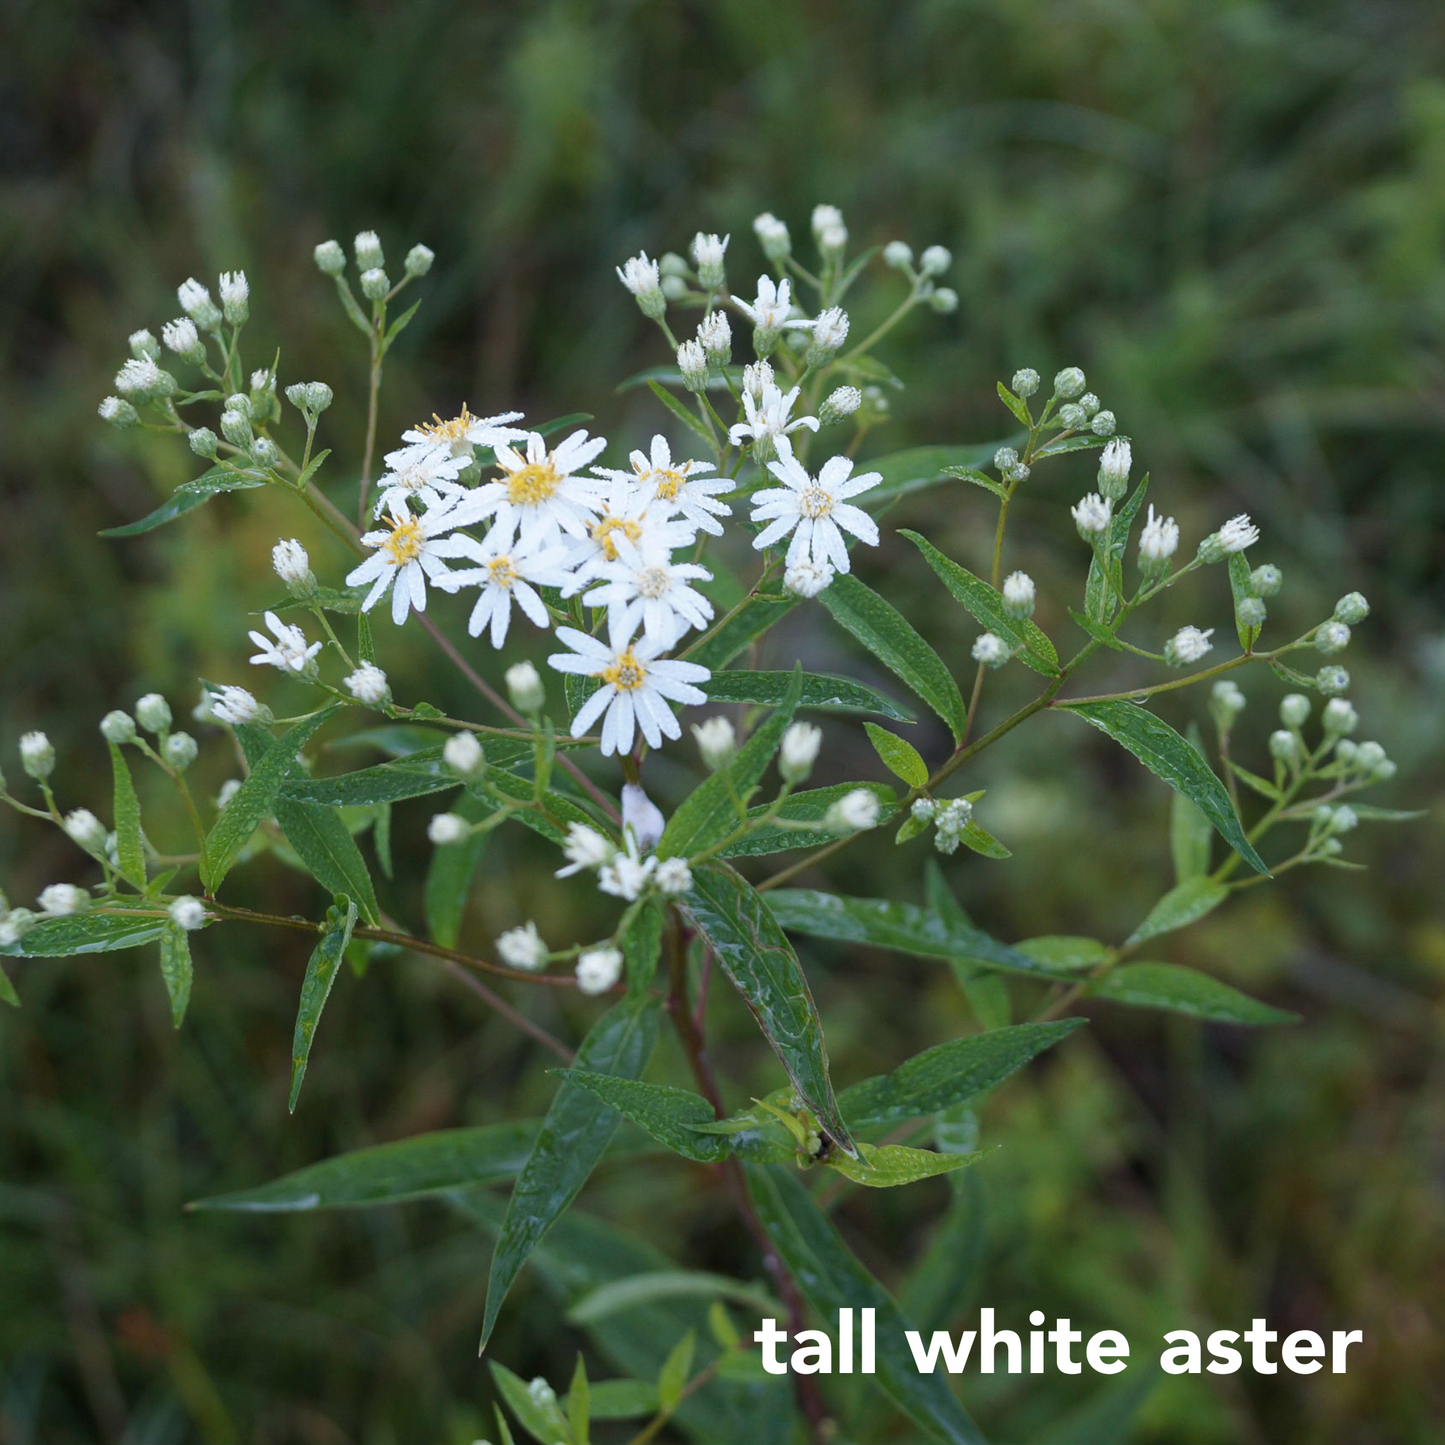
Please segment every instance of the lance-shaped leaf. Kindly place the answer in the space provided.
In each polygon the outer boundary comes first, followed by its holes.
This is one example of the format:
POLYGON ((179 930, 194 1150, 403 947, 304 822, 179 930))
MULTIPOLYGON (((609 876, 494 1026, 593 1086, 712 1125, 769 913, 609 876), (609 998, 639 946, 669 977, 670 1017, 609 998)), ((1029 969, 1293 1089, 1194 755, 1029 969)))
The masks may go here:
MULTIPOLYGON (((897 794, 890 785, 872 782, 839 784, 790 794, 778 812, 776 820, 761 826, 754 826, 740 838, 723 849, 720 855, 726 858, 764 855, 791 849, 819 847, 836 840, 837 834, 822 827, 822 820, 833 803, 850 793, 860 790, 872 793, 879 803, 879 825, 887 823, 897 811, 897 794), (790 824, 807 823, 815 826, 804 828, 783 826, 790 824)), ((760 820, 770 810, 770 803, 756 804, 748 810, 750 820, 760 820)))
POLYGON ((802 691, 802 673, 792 673, 790 684, 778 706, 740 749, 728 767, 707 777, 675 810, 657 845, 657 857, 690 857, 721 841, 740 825, 735 799, 745 802, 766 771, 792 718, 802 691))
POLYGON ((965 730, 966 709, 954 678, 936 652, 894 606, 851 575, 843 574, 818 596, 833 618, 920 697, 945 721, 956 739, 961 739, 965 730))
POLYGON ((21 1007, 21 1002, 12 982, 4 969, 0 967, 0 1001, 17 1008, 21 1007))
POLYGON ((866 1079, 844 1090, 839 1096, 840 1107, 852 1126, 860 1129, 885 1126, 964 1104, 993 1088, 1085 1022, 1080 1018, 1053 1022, 1018 1024, 938 1045, 911 1058, 890 1073, 866 1079))
POLYGON ((281 785, 296 762, 298 751, 319 727, 339 710, 340 704, 334 704, 293 725, 281 738, 265 742, 251 764, 250 773, 217 819, 206 839, 201 862, 203 881, 213 895, 235 860, 261 821, 272 814, 281 785))
POLYGON ((1256 595, 1250 582, 1251 570, 1245 555, 1240 551, 1230 554, 1227 566, 1235 612, 1236 629, 1241 650, 1247 653, 1252 651, 1262 629, 1262 625, 1247 625, 1240 620, 1239 609, 1241 603, 1248 599, 1254 599, 1256 595))
POLYGON ((868 736, 880 758, 887 768, 911 787, 922 788, 927 784, 929 773, 927 765, 912 744, 883 728, 869 722, 864 724, 868 736))
POLYGON ((911 540, 957 601, 983 626, 1003 639, 1014 649, 1020 649, 1019 660, 1036 672, 1049 676, 1057 675, 1059 670, 1057 654, 1052 642, 1029 618, 1012 618, 1005 608, 1002 597, 995 588, 943 554, 919 534, 905 529, 900 534, 911 540))
POLYGON ((869 459, 867 469, 880 473, 882 481, 858 498, 858 504, 870 511, 880 511, 905 496, 943 484, 963 470, 987 465, 1002 442, 997 441, 986 445, 928 446, 908 449, 869 459))
POLYGON ((339 895, 327 915, 323 931, 309 959, 303 985, 293 1037, 291 1080, 288 1107, 293 1113, 298 1100, 317 1026, 357 920, 357 906, 349 897, 339 895))
POLYGON ((481 778, 468 783, 468 790, 475 796, 491 804, 494 809, 518 805, 514 816, 517 821, 552 841, 560 842, 565 838, 569 825, 574 822, 597 828, 597 820, 582 807, 555 789, 545 790, 539 800, 535 798, 536 789, 532 781, 500 769, 489 769, 481 778))
POLYGON ((191 1203, 187 1209, 280 1212, 372 1207, 506 1181, 516 1176, 531 1153, 540 1121, 526 1118, 488 1126, 438 1131, 346 1153, 300 1169, 255 1188, 218 1195, 191 1203))
MULTIPOLYGON (((551 1105, 510 1198, 492 1258, 480 1345, 484 1350, 508 1291, 530 1254, 578 1194, 615 1133, 621 1117, 593 1094, 564 1082, 551 1105)), ((643 1072, 655 1046, 658 1029, 658 1001, 646 993, 625 997, 596 1022, 576 1052, 576 1067, 593 1072, 636 1078, 643 1072)))
POLYGON ((363 919, 374 926, 378 920, 377 902, 368 869, 352 834, 334 807, 302 802, 282 796, 276 800, 276 816, 290 844, 319 883, 332 895, 345 894, 355 901, 363 919))
POLYGON ((1057 710, 1079 716, 1120 743, 1151 771, 1194 803, 1230 846, 1257 872, 1268 875, 1268 868, 1247 837, 1224 786, 1189 742, 1160 718, 1139 705, 1123 700, 1058 704, 1057 710))
MULTIPOLYGON (((1175 791, 1171 801, 1170 826, 1170 845, 1176 880, 1179 884, 1209 871, 1213 831, 1208 819, 1182 792, 1175 791)), ((1204 752, 1198 725, 1191 721, 1185 735, 1190 745, 1204 758, 1204 752)))
POLYGON ((172 922, 161 934, 160 965, 163 980, 169 997, 174 1028, 180 1029, 186 1012, 192 988, 193 968, 188 932, 172 922))
MULTIPOLYGON (((449 948, 456 947, 476 868, 487 846, 489 833, 473 832, 460 844, 433 849, 424 884, 424 908, 428 934, 431 940, 449 948)), ((488 802, 464 792, 450 809, 471 823, 480 822, 491 810, 488 802)))
POLYGON ((498 1362, 492 1361, 490 1367, 498 1392, 531 1438, 541 1445, 570 1444, 574 1438, 558 1399, 551 1391, 534 1395, 526 1382, 498 1362))
POLYGON ((624 956, 628 990, 634 992, 646 989, 654 977, 660 957, 667 916, 667 900, 654 893, 641 903, 619 941, 624 956))
POLYGON ((1143 962, 1122 965, 1105 976, 1090 992, 1116 1002, 1176 1012, 1211 1021, 1253 1026, 1298 1022, 1296 1014, 1268 1006, 1203 973, 1182 966, 1165 963, 1143 962))
POLYGON ((168 924, 168 916, 162 908, 144 912, 121 907, 117 900, 105 900, 106 912, 90 911, 43 920, 29 929, 17 943, 0 946, 0 955, 27 957, 58 957, 114 951, 158 941, 168 924))
POLYGON ((1111 620, 1120 603, 1123 584, 1122 559, 1127 547, 1132 523, 1142 504, 1149 484, 1149 475, 1145 474, 1129 498, 1114 513, 1109 523, 1105 537, 1091 559, 1085 587, 1085 612, 1089 618, 1101 623, 1111 620))
POLYGON ((966 1153, 944 1153, 898 1145, 876 1146, 859 1141, 860 1156, 856 1161, 840 1154, 829 1159, 827 1165, 853 1182, 871 1188, 895 1187, 946 1174, 950 1174, 979 1162, 989 1150, 966 1153))
POLYGON ((113 799, 117 855, 121 873, 132 886, 143 890, 146 882, 145 856, 141 830, 140 807, 128 765, 120 746, 109 741, 114 781, 113 799))
POLYGON ((266 479, 262 474, 218 466, 197 478, 179 485, 165 502, 148 515, 132 523, 100 531, 99 536, 121 538, 142 534, 171 521, 204 504, 218 493, 259 487, 266 484, 266 479))
MULTIPOLYGON (((850 714, 876 714, 898 721, 914 721, 914 715, 875 690, 855 681, 830 675, 804 672, 798 707, 850 714)), ((710 702, 755 704, 779 706, 792 686, 792 672, 736 670, 715 672, 702 687, 710 702)))
POLYGON ((930 1440, 949 1445, 985 1445, 985 1440, 951 1391, 945 1375, 919 1374, 906 1343, 905 1332, 912 1327, 891 1297, 857 1260, 833 1225, 820 1211, 797 1178, 796 1171, 779 1165, 746 1165, 748 1186, 762 1223, 815 1313, 825 1325, 836 1325, 840 1309, 853 1308, 855 1323, 862 1308, 875 1310, 877 1379, 882 1389, 930 1440))
POLYGON ((694 871, 694 887, 683 903, 694 924, 713 949, 715 957, 743 997, 784 1066, 796 1092, 834 1142, 849 1154, 854 1152, 851 1136, 839 1112, 828 1071, 828 1061, 821 1023, 802 966, 779 924, 756 890, 726 865, 707 865, 694 871))
POLYGON ((768 1316, 779 1317, 786 1313, 784 1307, 765 1290, 722 1275, 692 1270, 666 1270, 636 1275, 604 1285, 586 1295, 568 1310, 567 1316, 570 1323, 592 1325, 627 1309, 658 1300, 685 1297, 730 1300, 768 1316))
POLYGON ((1186 926, 1209 913, 1228 897, 1230 890, 1226 885, 1207 876, 1199 875, 1190 878, 1172 888, 1156 903, 1142 923, 1136 928, 1127 941, 1131 945, 1186 926))
POLYGON ((792 596, 778 597, 750 596, 732 613, 678 655, 688 660, 718 671, 796 606, 799 599, 792 596))
POLYGON ((1069 977, 1002 943, 958 917, 946 917, 933 910, 891 900, 855 898, 809 890, 778 890, 766 894, 768 907, 784 929, 833 940, 871 945, 932 958, 964 959, 993 968, 1045 977, 1069 977))

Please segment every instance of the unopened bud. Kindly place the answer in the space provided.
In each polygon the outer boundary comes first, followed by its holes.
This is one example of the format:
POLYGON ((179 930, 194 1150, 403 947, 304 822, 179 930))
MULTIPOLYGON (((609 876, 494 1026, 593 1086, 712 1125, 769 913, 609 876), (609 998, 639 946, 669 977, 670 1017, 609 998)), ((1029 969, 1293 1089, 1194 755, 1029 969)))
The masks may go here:
POLYGON ((1009 616, 1020 619, 1030 617, 1035 609, 1036 599, 1036 587, 1031 577, 1021 571, 1015 571, 1005 579, 1002 589, 1002 595, 1005 609, 1009 616))
POLYGON ((452 771, 465 780, 476 778, 485 771, 486 765, 484 750, 474 734, 468 731, 453 734, 443 747, 443 760, 452 771))
POLYGON ((886 244, 883 250, 883 257, 885 262, 889 267, 902 271, 911 266, 913 259, 913 250, 909 244, 900 240, 896 240, 886 244))
POLYGON ((1037 392, 1041 380, 1038 372, 1032 368, 1021 368, 1015 372, 1011 380, 1011 388, 1015 394, 1022 398, 1027 399, 1037 392))
POLYGON ((834 389, 824 400, 819 410, 819 420, 821 425, 829 425, 843 420, 857 412, 862 404, 862 394, 855 386, 845 385, 834 389))
POLYGON ((1086 379, 1084 372, 1079 367, 1067 367, 1057 372, 1053 383, 1055 393, 1066 400, 1070 400, 1079 396, 1085 391, 1086 379))
POLYGON ((353 249, 358 271, 363 272, 381 268, 385 265, 382 247, 376 232, 368 230, 358 233, 354 238, 353 249))
POLYGON ((377 301, 384 299, 390 289, 390 281, 385 271, 379 267, 373 267, 361 272, 360 285, 363 294, 368 300, 377 301))
POLYGON ((804 722, 795 722, 785 731, 781 745, 779 759, 779 773, 787 783, 796 784, 805 780, 810 775, 820 750, 823 732, 817 726, 804 722))
POLYGON ((736 754, 736 734, 732 722, 726 717, 720 715, 707 718, 703 723, 693 725, 692 730, 704 765, 711 771, 716 772, 728 766, 736 754))
POLYGON ((1357 591, 1346 594, 1337 601, 1333 614, 1334 620, 1342 624, 1353 626, 1363 622, 1369 614, 1369 604, 1363 595, 1357 591))
POLYGON ((405 274, 412 278, 418 278, 428 273, 434 264, 435 254, 432 249, 421 243, 417 243, 408 252, 404 261, 405 274))
POLYGON ((939 275, 948 270, 952 263, 952 255, 948 249, 940 245, 933 245, 926 248, 921 254, 919 264, 920 275, 926 276, 939 275))
POLYGON ((190 448, 196 455, 210 459, 216 456, 219 443, 215 432, 205 426, 196 429, 189 434, 188 441, 190 448))
POLYGON ((1317 650, 1327 655, 1335 654, 1344 650, 1351 640, 1351 629, 1346 623, 1338 621, 1329 621, 1319 626, 1314 636, 1314 644, 1317 650))
POLYGON ((139 360, 147 359, 158 362, 162 354, 160 345, 152 332, 147 329, 141 329, 131 334, 128 339, 128 344, 132 357, 139 360))
POLYGON ((1331 665, 1320 669, 1315 678, 1315 688, 1325 696, 1338 696, 1349 690, 1351 676, 1343 666, 1331 665))
POLYGON ((428 827, 428 837, 433 844, 440 847, 453 846, 464 841, 470 836, 471 826, 467 820, 459 815, 447 812, 435 815, 431 818, 428 827))
POLYGON ((1262 626, 1267 616, 1267 605, 1263 599, 1255 596, 1247 596, 1241 598, 1236 605, 1236 616, 1238 624, 1244 628, 1257 628, 1262 626))
POLYGON ((98 413, 102 420, 119 429, 125 429, 138 425, 139 417, 135 407, 130 402, 114 396, 108 396, 98 405, 98 413))
POLYGON ((545 704, 546 698, 543 682, 534 665, 529 662, 522 662, 509 667, 505 674, 505 681, 512 704, 520 712, 529 716, 538 713, 545 704))
POLYGON ((162 745, 162 755, 166 762, 178 772, 183 772, 193 764, 198 754, 198 744, 191 735, 183 731, 178 731, 170 734, 162 745))
POLYGON ((136 724, 130 714, 118 709, 106 714, 101 721, 100 730, 106 741, 118 745, 134 742, 136 737, 136 724))
POLYGON ((313 258, 318 268, 325 274, 340 277, 345 270, 346 262, 344 250, 335 239, 322 242, 314 248, 313 258))
POLYGON ((708 361, 702 347, 696 340, 690 339, 680 343, 676 355, 684 387, 691 392, 699 393, 706 389, 708 372, 708 361))
POLYGON ((1262 564, 1250 573, 1249 581, 1250 589, 1255 595, 1266 598, 1278 595, 1283 583, 1283 575, 1280 569, 1272 564, 1262 564))
POLYGON ((753 228, 766 258, 775 261, 787 257, 791 252, 791 242, 787 225, 769 212, 764 212, 754 219, 753 228))
POLYGON ((1286 727, 1296 729, 1302 727, 1309 717, 1311 710, 1311 704, 1309 698, 1302 694, 1294 693, 1286 696, 1281 700, 1279 711, 1281 720, 1286 727))
POLYGON ((164 697, 158 693, 150 693, 140 697, 135 706, 135 719, 144 730, 158 735, 166 732, 171 725, 172 715, 169 705, 164 697))

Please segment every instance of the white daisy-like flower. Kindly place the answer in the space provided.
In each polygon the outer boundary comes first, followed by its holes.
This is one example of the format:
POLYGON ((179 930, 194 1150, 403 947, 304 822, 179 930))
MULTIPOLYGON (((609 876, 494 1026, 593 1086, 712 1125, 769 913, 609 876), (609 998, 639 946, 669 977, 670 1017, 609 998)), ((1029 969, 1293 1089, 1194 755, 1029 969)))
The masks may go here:
POLYGON ((712 475, 716 469, 711 462, 692 460, 674 462, 668 441, 661 435, 655 435, 650 445, 650 454, 637 449, 630 453, 631 473, 613 469, 593 468, 594 474, 614 481, 625 480, 636 488, 644 505, 661 503, 667 515, 680 514, 692 527, 721 536, 724 528, 716 518, 731 515, 731 507, 718 499, 718 494, 732 490, 734 485, 729 479, 712 475))
POLYGON ((282 622, 273 611, 266 611, 262 617, 274 635, 274 640, 253 629, 247 634, 260 651, 249 659, 253 664, 274 666, 283 671, 299 673, 305 670, 312 659, 322 648, 322 642, 309 643, 300 627, 282 622))
POLYGON ((1238 514, 1222 525, 1217 534, 1219 543, 1225 553, 1233 553, 1245 550, 1257 543, 1261 535, 1257 526, 1253 524, 1248 514, 1238 514))
POLYGON ((580 538, 586 536, 587 525, 597 507, 597 481, 577 474, 581 468, 593 461, 607 445, 604 437, 589 438, 586 430, 578 430, 550 451, 540 433, 529 433, 524 452, 500 442, 496 447, 496 464, 504 475, 474 491, 484 516, 494 514, 500 525, 517 527, 522 549, 529 551, 561 531, 580 538))
POLYGON ((598 886, 601 891, 629 902, 635 901, 642 893, 657 865, 656 856, 641 858, 637 837, 628 829, 625 836, 626 850, 617 852, 598 872, 598 886))
POLYGON ((506 412, 487 417, 475 417, 464 403, 457 417, 444 420, 434 413, 431 423, 420 424, 402 433, 402 441, 413 444, 446 444, 455 456, 470 458, 473 446, 494 447, 499 443, 524 438, 528 433, 508 425, 524 416, 521 412, 506 412))
POLYGON ((1140 557, 1142 562, 1157 563, 1165 561, 1175 553, 1180 539, 1180 528, 1174 518, 1156 514, 1152 504, 1149 504, 1146 523, 1141 531, 1139 542, 1140 557))
POLYGON ((873 519, 848 500, 869 490, 883 479, 876 471, 852 477, 853 460, 839 455, 826 461, 815 478, 798 462, 787 439, 778 438, 779 457, 768 468, 784 486, 756 491, 751 521, 768 523, 754 541, 755 549, 764 549, 791 532, 786 564, 791 567, 806 559, 817 565, 827 561, 839 572, 847 573, 851 567, 843 529, 870 545, 876 545, 880 535, 873 519))
POLYGON ((652 747, 659 747, 664 736, 677 739, 682 727, 666 703, 673 701, 691 705, 705 704, 706 696, 695 684, 711 677, 710 670, 697 664, 657 657, 664 647, 646 638, 634 642, 631 632, 615 625, 610 618, 607 642, 572 628, 557 628, 557 637, 575 651, 550 655, 548 662, 556 671, 594 677, 600 685, 579 710, 570 728, 574 738, 586 734, 599 717, 604 717, 600 746, 603 756, 630 751, 636 724, 652 747))
POLYGON ((388 470, 379 480, 380 494, 372 515, 379 516, 383 513, 404 514, 413 500, 427 507, 437 506, 445 495, 456 495, 468 489, 455 479, 470 465, 470 454, 456 455, 450 446, 442 442, 422 442, 388 453, 385 458, 388 470))
POLYGON ((1211 650, 1213 645, 1210 639, 1215 629, 1211 628, 1202 630, 1193 626, 1186 626, 1179 629, 1165 646, 1165 659, 1174 665, 1187 665, 1199 661, 1211 650))
POLYGON ((765 331, 778 331, 789 325, 811 328, 812 321, 789 322, 792 306, 790 283, 786 278, 776 281, 767 274, 758 278, 756 299, 750 304, 735 298, 735 303, 756 327, 765 331))
POLYGON ((672 857, 659 863, 652 878, 660 892, 671 897, 679 897, 691 891, 693 884, 693 876, 686 860, 681 857, 672 857))
POLYGON ((474 556, 477 543, 464 536, 443 535, 478 520, 485 510, 475 493, 450 498, 421 514, 399 513, 390 517, 391 527, 363 534, 362 543, 376 550, 346 577, 347 586, 372 585, 361 610, 369 611, 392 586, 392 617, 397 626, 404 622, 410 610, 423 611, 426 606, 426 581, 438 579, 449 571, 443 559, 474 556))
POLYGON ((563 847, 564 855, 568 861, 567 865, 556 871, 555 876, 559 878, 569 877, 581 871, 599 869, 611 860, 617 850, 615 845, 601 832, 585 824, 573 822, 569 824, 563 847))
POLYGON ((757 397, 749 390, 744 390, 742 397, 745 420, 730 427, 729 438, 733 444, 772 442, 775 446, 778 440, 803 426, 817 432, 820 422, 815 416, 803 416, 790 420, 790 412, 800 393, 800 388, 795 386, 785 393, 775 383, 768 383, 757 397))
POLYGON ((584 604, 618 611, 621 625, 634 632, 640 620, 645 636, 665 648, 673 645, 688 628, 705 628, 714 613, 713 605, 689 583, 693 580, 711 580, 713 574, 697 563, 671 561, 670 548, 658 539, 646 539, 636 545, 623 537, 616 542, 617 561, 603 564, 597 571, 604 583, 583 595, 584 604))
POLYGON ((535 625, 545 629, 549 624, 549 614, 536 586, 564 588, 572 582, 566 550, 559 545, 531 552, 518 548, 512 526, 494 525, 481 543, 468 542, 465 555, 479 563, 477 567, 451 571, 437 579, 437 585, 450 593, 474 584, 482 589, 468 621, 469 635, 476 637, 489 627, 491 645, 499 649, 503 646, 509 627, 514 602, 535 625))
POLYGON ((1070 509, 1080 534, 1089 537, 1102 533, 1109 524, 1112 514, 1112 505, 1110 500, 1102 497, 1097 493, 1088 493, 1070 509))
POLYGON ((595 578, 605 575, 605 569, 620 559, 619 547, 627 542, 635 546, 650 544, 668 551, 693 544, 696 530, 684 521, 672 518, 670 506, 648 498, 629 473, 617 472, 613 481, 598 493, 594 515, 588 517, 584 535, 568 543, 568 563, 575 571, 567 596, 578 592, 595 578))

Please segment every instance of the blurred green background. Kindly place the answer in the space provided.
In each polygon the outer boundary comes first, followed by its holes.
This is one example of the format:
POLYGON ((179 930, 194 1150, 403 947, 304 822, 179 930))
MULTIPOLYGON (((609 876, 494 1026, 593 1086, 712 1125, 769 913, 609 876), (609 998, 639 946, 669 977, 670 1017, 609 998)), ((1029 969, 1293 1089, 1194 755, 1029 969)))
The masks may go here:
MULTIPOLYGON (((61 804, 104 806, 107 773, 96 720, 151 688, 188 708, 199 675, 245 682, 244 613, 275 599, 269 544, 295 532, 331 571, 343 560, 267 494, 240 494, 138 541, 99 540, 199 469, 185 450, 105 428, 93 415, 134 329, 170 319, 178 281, 243 266, 253 283, 251 351, 282 347, 282 380, 325 378, 338 393, 324 424, 334 496, 346 499, 358 459, 364 359, 310 253, 317 240, 377 227, 394 265, 417 238, 438 253, 422 310, 389 361, 381 438, 436 410, 588 411, 625 448, 650 435, 661 413, 614 382, 665 357, 611 269, 634 250, 683 249, 696 228, 731 231, 735 282, 759 263, 748 221, 773 208, 803 240, 815 201, 843 206, 857 246, 901 238, 953 249, 957 315, 912 317, 880 354, 909 383, 869 450, 1003 436, 993 382, 1019 366, 1082 365, 1189 539, 1247 508, 1288 581, 1272 613, 1300 631, 1356 586, 1375 604, 1347 659, 1364 725, 1402 765, 1377 802, 1434 808, 1427 822, 1350 838, 1369 875, 1294 874, 1214 915, 1167 952, 1303 1014, 1299 1028, 1252 1034, 1109 1011, 985 1106, 980 1264, 947 1319, 989 1302, 1019 1328, 1029 1308, 1128 1333, 1140 1358, 1172 1327, 1364 1328, 1347 1375, 1170 1379, 1153 1392, 1127 1438, 1162 1445, 1428 1445, 1445 1419, 1441 843, 1445 516, 1445 25, 1431 0, 1119 0, 851 3, 377 5, 15 2, 0 77, 0 487, 0 752, 12 777, 18 733, 44 726, 58 745, 61 804)), ((152 958, 119 954, 15 969, 26 1007, 0 1016, 0 1440, 26 1441, 464 1442, 483 1432, 490 1385, 474 1354, 489 1243, 437 1208, 249 1219, 181 1213, 183 1203, 370 1142, 542 1110, 552 1089, 536 1050, 421 960, 389 964, 337 988, 295 1117, 284 1110, 290 1034, 305 947, 232 929, 204 936, 188 1026, 174 1036, 152 958)), ((1105 742, 1048 717, 1016 734, 976 772, 1013 862, 947 861, 948 880, 977 919, 1004 938, 1059 931, 1122 938, 1168 883, 1165 794, 1105 742)), ((971 1026, 951 981, 914 959, 814 948, 808 958, 840 1080, 862 1077, 971 1026)), ((690 1167, 648 1161, 599 1172, 583 1204, 703 1268, 757 1270, 722 1201, 690 1167)), ((466 929, 476 947, 545 904, 552 934, 584 937, 606 914, 550 884, 551 857, 527 836, 486 859, 466 929)), ((1041 578, 1043 625, 1063 637, 1081 553, 1065 508, 1093 474, 1077 457, 1052 464, 1019 508, 1013 561, 1041 578)), ((948 1196, 943 1184, 851 1198, 839 1217, 862 1259, 891 1285, 919 1258, 948 1196)), ((1098 1385, 1052 1375, 969 1384, 966 1402, 999 1442, 1102 1438, 1060 1424, 1098 1385)), ((520 1373, 565 1377, 580 1339, 524 1278, 493 1349, 520 1373)), ((889 537, 867 569, 950 656, 963 659, 972 631, 889 537)), ((7 817, 0 825, 0 881, 16 903, 79 869, 63 838, 7 817)), ((967 561, 985 555, 988 499, 947 489, 892 513, 967 561)), ((746 1015, 723 1000, 713 1024, 734 1103, 778 1082, 746 1015)), ((918 899, 920 854, 879 842, 846 855, 840 887, 918 899)), ((405 694, 463 709, 466 692, 387 626, 380 645, 405 694)), ((868 663, 812 609, 774 653, 868 673, 868 663)), ((316 912, 311 885, 266 860, 236 884, 280 911, 316 912)), ((1252 676, 1243 757, 1257 765, 1281 687, 1252 676)), ((877 776, 856 726, 827 725, 833 774, 877 776)), ((402 873, 425 860, 425 803, 397 813, 402 873)), ((1224 598, 1199 589, 1171 621, 1229 625, 1224 598)), ((550 1025, 575 1037, 591 1011, 528 999, 550 1025)), ((214 746, 197 769, 210 794, 227 774, 214 746)), ((416 889, 395 886, 387 906, 415 921, 416 889)), ((854 326, 891 306, 885 275, 854 326)), ((990 711, 1027 683, 1001 674, 990 711)))

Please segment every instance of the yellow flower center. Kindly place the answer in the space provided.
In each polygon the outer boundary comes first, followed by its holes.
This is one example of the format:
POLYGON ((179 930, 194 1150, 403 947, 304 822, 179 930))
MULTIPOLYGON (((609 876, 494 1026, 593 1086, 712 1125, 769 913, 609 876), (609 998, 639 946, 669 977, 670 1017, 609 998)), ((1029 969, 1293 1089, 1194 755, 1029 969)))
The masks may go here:
POLYGON ((507 476, 508 498, 514 505, 527 506, 540 504, 552 496, 562 479, 555 470, 549 454, 547 460, 537 463, 529 463, 507 476))
POLYGON ((676 498, 685 481, 684 476, 676 470, 668 469, 660 469, 654 472, 656 498, 670 502, 676 498))
POLYGON ((424 549, 426 540, 419 519, 412 518, 405 520, 398 520, 390 536, 382 545, 397 567, 402 566, 418 557, 424 549))
POLYGON ((818 519, 828 516, 834 504, 833 499, 827 490, 816 485, 810 485, 802 491, 799 501, 799 509, 802 515, 811 519, 818 519))
POLYGON ((627 691, 635 690, 643 685, 646 677, 646 668, 629 647, 600 673, 596 674, 603 682, 611 684, 620 690, 627 691))
POLYGON ((609 561, 617 561, 618 555, 614 534, 619 532, 631 542, 636 543, 641 535, 641 527, 636 521, 605 516, 591 526, 590 533, 593 540, 598 544, 609 561))
POLYGON ((666 594, 670 588, 671 580, 668 574, 660 568, 649 568, 640 573, 637 580, 638 591, 643 597, 658 598, 666 594))
POLYGON ((470 414, 466 404, 463 404, 460 414, 455 418, 444 421, 434 412, 432 423, 420 425, 417 430, 436 441, 452 443, 465 439, 467 433, 477 419, 470 414))
POLYGON ((489 577, 491 583, 504 588, 510 588, 517 579, 518 575, 510 553, 496 557, 488 563, 489 577))

